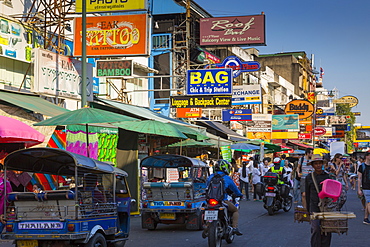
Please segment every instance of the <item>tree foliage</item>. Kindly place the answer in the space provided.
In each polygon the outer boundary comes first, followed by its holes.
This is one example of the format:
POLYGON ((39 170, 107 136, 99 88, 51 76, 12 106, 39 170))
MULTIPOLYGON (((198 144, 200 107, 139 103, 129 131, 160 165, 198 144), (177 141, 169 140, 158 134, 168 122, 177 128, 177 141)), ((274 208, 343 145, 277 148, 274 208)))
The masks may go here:
POLYGON ((337 104, 336 109, 336 115, 346 115, 351 117, 347 120, 347 122, 350 126, 350 131, 346 131, 345 133, 345 137, 344 139, 347 146, 347 151, 354 150, 353 142, 354 140, 355 131, 354 126, 356 119, 354 115, 351 110, 352 108, 348 105, 350 104, 337 104))

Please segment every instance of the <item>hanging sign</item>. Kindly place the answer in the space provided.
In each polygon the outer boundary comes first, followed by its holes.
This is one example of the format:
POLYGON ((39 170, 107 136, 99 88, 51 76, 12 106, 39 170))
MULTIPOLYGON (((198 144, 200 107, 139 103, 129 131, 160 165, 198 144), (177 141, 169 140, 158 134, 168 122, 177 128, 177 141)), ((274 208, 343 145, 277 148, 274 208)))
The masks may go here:
POLYGON ((236 105, 255 104, 262 104, 261 85, 259 84, 255 84, 253 85, 245 85, 233 86, 232 105, 236 105))
POLYGON ((233 84, 232 75, 232 69, 206 69, 202 70, 187 70, 187 95, 198 95, 231 94, 232 92, 232 82, 233 84))
POLYGON ((171 108, 229 108, 231 105, 231 95, 204 95, 200 96, 170 96, 171 108))
POLYGON ((308 101, 306 100, 293 100, 286 104, 285 109, 285 113, 288 114, 297 114, 299 115, 299 119, 304 119, 310 117, 314 112, 314 105, 308 101))
POLYGON ((227 110, 222 110, 222 121, 251 121, 252 119, 252 110, 250 109, 229 109, 227 110))
POLYGON ((233 71, 233 77, 235 78, 239 76, 242 72, 252 72, 257 71, 261 68, 259 62, 255 61, 248 61, 244 62, 240 60, 237 56, 230 56, 226 58, 225 58, 222 63, 218 64, 206 65, 205 68, 231 68, 233 71))

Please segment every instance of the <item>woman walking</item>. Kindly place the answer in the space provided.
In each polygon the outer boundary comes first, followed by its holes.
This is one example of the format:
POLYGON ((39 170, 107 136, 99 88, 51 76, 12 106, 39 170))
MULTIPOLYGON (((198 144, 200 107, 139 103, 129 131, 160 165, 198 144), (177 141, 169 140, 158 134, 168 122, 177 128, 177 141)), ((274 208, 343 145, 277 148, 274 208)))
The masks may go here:
POLYGON ((242 167, 238 169, 240 170, 238 171, 240 175, 239 180, 240 186, 240 190, 243 194, 243 187, 245 191, 245 197, 248 202, 249 200, 249 177, 250 171, 247 167, 247 163, 246 162, 242 162, 242 167))

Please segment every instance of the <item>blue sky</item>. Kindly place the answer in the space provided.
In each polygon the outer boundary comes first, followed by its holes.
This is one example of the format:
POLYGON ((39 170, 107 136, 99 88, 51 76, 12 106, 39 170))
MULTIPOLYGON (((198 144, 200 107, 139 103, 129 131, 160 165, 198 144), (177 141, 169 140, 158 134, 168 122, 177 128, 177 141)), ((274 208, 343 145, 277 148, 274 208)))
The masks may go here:
POLYGON ((362 114, 356 120, 364 126, 370 126, 370 40, 370 0, 360 0, 347 1, 339 0, 313 0, 309 1, 287 0, 260 0, 256 1, 240 0, 194 0, 201 6, 215 17, 226 16, 254 15, 264 12, 266 16, 266 46, 255 47, 263 54, 299 51, 305 51, 308 57, 315 54, 315 65, 317 72, 321 66, 324 70, 323 86, 330 90, 336 87, 339 91, 339 96, 353 95, 359 99, 359 104, 351 110, 362 114))

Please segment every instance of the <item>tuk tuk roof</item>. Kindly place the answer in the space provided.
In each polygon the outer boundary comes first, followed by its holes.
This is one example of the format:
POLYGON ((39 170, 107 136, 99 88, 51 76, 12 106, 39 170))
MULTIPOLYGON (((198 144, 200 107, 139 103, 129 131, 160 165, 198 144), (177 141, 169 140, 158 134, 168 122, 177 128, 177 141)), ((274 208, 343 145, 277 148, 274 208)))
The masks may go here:
POLYGON ((51 174, 62 175, 75 175, 75 167, 77 167, 79 172, 101 173, 115 174, 123 176, 129 176, 126 172, 107 163, 99 161, 61 149, 51 148, 30 148, 13 152, 5 158, 4 164, 7 169, 29 172, 34 172, 51 174))
POLYGON ((168 168, 187 167, 208 167, 208 165, 200 160, 179 155, 153 155, 155 156, 151 156, 144 158, 141 162, 141 166, 144 167, 168 168))

